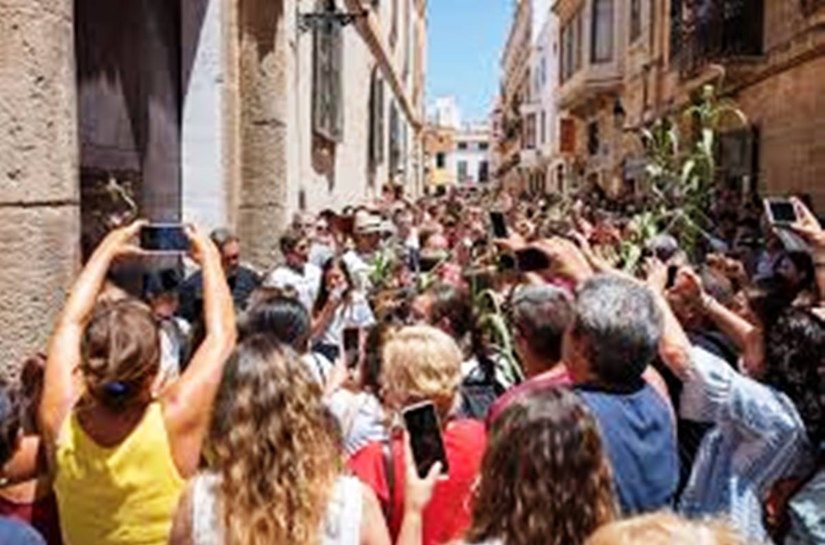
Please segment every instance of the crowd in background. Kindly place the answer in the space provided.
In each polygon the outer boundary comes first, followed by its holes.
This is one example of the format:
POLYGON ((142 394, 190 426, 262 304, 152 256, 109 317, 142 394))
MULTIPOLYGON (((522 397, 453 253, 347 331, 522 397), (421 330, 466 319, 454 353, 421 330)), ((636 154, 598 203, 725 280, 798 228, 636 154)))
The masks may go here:
POLYGON ((760 201, 722 191, 715 198, 714 227, 690 248, 666 231, 645 241, 638 267, 627 266, 632 226, 621 212, 585 199, 573 202, 479 190, 456 190, 412 201, 389 186, 374 203, 296 216, 280 238, 277 265, 265 273, 242 263, 243 241, 225 228, 206 234, 189 226, 187 267, 147 272, 141 293, 129 293, 112 281, 112 264, 146 258, 135 243, 142 221, 114 230, 101 242, 77 278, 43 354, 27 359, 17 382, 0 385, 0 544, 90 545, 445 544, 531 545, 825 543, 825 234, 808 203, 792 198, 797 221, 788 227, 766 223, 760 201), (401 409, 428 400, 437 411, 449 469, 419 476, 399 416, 401 409), (509 232, 493 234, 489 211, 502 213, 509 232), (520 267, 517 256, 527 251, 540 255, 539 266, 520 267), (355 357, 345 337, 357 331, 355 357), (805 245, 788 247, 789 234, 805 245))

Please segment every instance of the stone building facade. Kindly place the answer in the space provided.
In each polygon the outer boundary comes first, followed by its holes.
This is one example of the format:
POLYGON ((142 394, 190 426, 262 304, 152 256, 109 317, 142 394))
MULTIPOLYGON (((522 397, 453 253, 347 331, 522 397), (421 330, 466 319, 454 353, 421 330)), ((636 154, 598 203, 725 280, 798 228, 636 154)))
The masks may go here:
POLYGON ((24 354, 43 348, 49 329, 83 258, 105 230, 105 219, 129 209, 124 193, 134 201, 142 216, 158 221, 192 221, 208 229, 225 225, 236 229, 242 238, 244 258, 262 269, 274 263, 278 235, 297 211, 333 208, 369 199, 386 183, 404 184, 410 194, 420 192, 423 185, 422 132, 426 62, 426 0, 142 0, 126 3, 103 0, 0 0, 0 227, 2 246, 0 309, 0 368, 12 369, 24 354), (354 14, 341 26, 302 14, 332 12, 354 14))
POLYGON ((555 136, 555 86, 550 77, 556 70, 555 61, 557 54, 554 50, 556 23, 550 0, 518 0, 514 5, 514 14, 501 58, 501 90, 492 115, 491 124, 495 138, 492 161, 495 166, 494 176, 513 192, 530 191, 543 192, 556 158, 553 152, 555 136))
POLYGON ((687 104, 706 83, 717 84, 724 96, 734 99, 748 118, 749 126, 727 126, 719 145, 719 180, 745 190, 756 189, 762 194, 808 193, 820 210, 825 209, 825 156, 822 143, 825 136, 825 3, 819 0, 556 0, 553 8, 560 20, 560 53, 559 106, 566 121, 574 127, 573 145, 566 157, 572 178, 598 186, 613 195, 636 190, 643 173, 640 144, 634 130, 687 104))

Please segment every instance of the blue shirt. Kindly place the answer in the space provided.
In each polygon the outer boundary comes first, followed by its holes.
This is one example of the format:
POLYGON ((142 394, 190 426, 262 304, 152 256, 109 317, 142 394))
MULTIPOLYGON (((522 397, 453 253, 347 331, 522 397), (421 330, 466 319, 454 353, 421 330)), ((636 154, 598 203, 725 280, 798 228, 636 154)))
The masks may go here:
POLYGON ((45 545, 43 538, 32 528, 26 524, 10 518, 0 517, 0 544, 5 545, 45 545))
POLYGON ((691 354, 692 362, 680 401, 681 417, 694 421, 714 423, 714 427, 702 440, 689 481, 680 499, 678 511, 690 517, 723 516, 750 541, 769 541, 763 524, 762 501, 771 485, 781 478, 799 475, 812 460, 812 454, 803 423, 791 400, 783 393, 740 374, 721 359, 695 346, 691 354))
POLYGON ((679 480, 679 467, 673 415, 664 400, 650 385, 646 385, 628 393, 611 392, 588 386, 577 386, 576 391, 592 412, 599 426, 607 457, 612 465, 615 487, 623 514, 632 515, 672 507, 679 480))

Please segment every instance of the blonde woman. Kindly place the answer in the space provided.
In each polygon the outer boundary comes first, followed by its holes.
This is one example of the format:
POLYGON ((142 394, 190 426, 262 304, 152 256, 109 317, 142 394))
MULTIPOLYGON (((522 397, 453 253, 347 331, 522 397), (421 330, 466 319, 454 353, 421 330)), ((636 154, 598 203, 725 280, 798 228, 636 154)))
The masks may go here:
MULTIPOLYGON (((230 360, 217 404, 211 433, 212 469, 195 477, 190 483, 179 505, 170 541, 171 545, 260 545, 279 544, 302 545, 389 545, 389 538, 377 500, 371 490, 355 479, 341 475, 339 430, 323 405, 321 388, 311 377, 306 367, 295 354, 263 335, 255 335, 243 341, 230 360)), ((416 500, 410 510, 403 543, 416 544, 420 530, 415 524, 437 476, 434 472, 428 479, 413 483, 416 500)))
MULTIPOLYGON (((400 411, 403 407, 427 400, 434 404, 439 415, 450 474, 436 484, 432 499, 423 514, 423 545, 446 543, 461 536, 470 523, 470 499, 472 486, 477 478, 482 457, 486 444, 486 433, 482 422, 454 417, 461 374, 462 353, 453 339, 441 330, 428 326, 416 326, 403 329, 389 339, 383 350, 383 366, 381 376, 384 403, 390 411, 400 411)), ((395 433, 389 442, 377 442, 366 446, 351 457, 348 463, 349 468, 373 490, 380 500, 393 537, 399 536, 409 502, 405 489, 404 452, 402 437, 395 433)))
POLYGON ((606 525, 597 531, 586 541, 585 545, 750 545, 747 541, 728 526, 718 521, 689 521, 671 513, 662 512, 619 521, 606 525))

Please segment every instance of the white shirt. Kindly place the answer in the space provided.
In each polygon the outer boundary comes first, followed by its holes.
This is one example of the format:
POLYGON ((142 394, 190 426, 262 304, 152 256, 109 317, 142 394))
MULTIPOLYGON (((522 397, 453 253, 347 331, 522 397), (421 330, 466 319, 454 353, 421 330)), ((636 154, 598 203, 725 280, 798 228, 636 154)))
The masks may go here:
POLYGON ((160 374, 163 378, 161 380, 164 384, 179 377, 181 365, 186 362, 181 362, 181 355, 187 343, 191 328, 188 322, 182 318, 175 317, 163 321, 160 328, 160 339, 161 353, 160 374))
MULTIPOLYGON (((319 545, 358 545, 360 541, 360 534, 363 506, 363 486, 357 478, 342 475, 337 478, 320 524, 318 539, 319 545)), ((221 477, 213 473, 200 473, 191 480, 192 491, 191 510, 191 542, 195 545, 221 545, 225 543, 224 524, 220 502, 221 477)))
POLYGON ((331 246, 315 242, 310 247, 308 262, 320 268, 322 268, 328 260, 335 256, 335 251, 331 246))
POLYGON ((305 307, 307 311, 311 313, 320 288, 321 280, 321 269, 310 263, 305 263, 303 270, 303 274, 292 268, 285 265, 280 266, 271 272, 265 280, 263 285, 266 287, 282 289, 292 288, 297 293, 298 299, 305 307))
POLYGON ((374 395, 364 392, 358 393, 343 389, 339 389, 326 399, 327 406, 339 422, 343 436, 345 453, 350 456, 369 443, 386 440, 388 436, 383 407, 380 402, 374 395))
POLYGON ((365 297, 359 292, 354 292, 351 296, 349 301, 342 301, 335 310, 333 315, 325 329, 320 335, 318 339, 318 343, 340 347, 343 343, 343 332, 346 327, 361 328, 367 328, 373 326, 376 320, 369 304, 365 297))
POLYGON ((299 357, 317 383, 324 386, 333 368, 333 363, 328 360, 325 356, 317 352, 309 352, 299 357))
POLYGON ((342 258, 354 283, 358 289, 366 291, 371 289, 370 275, 372 271, 372 266, 368 263, 374 255, 366 256, 358 253, 354 250, 350 250, 343 255, 342 258))

